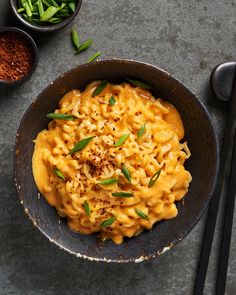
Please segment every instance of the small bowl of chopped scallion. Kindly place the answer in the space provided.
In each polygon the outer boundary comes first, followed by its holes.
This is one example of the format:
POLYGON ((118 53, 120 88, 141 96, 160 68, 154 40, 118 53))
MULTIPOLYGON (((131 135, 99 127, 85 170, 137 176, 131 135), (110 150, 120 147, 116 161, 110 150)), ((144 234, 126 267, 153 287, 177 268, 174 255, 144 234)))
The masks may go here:
POLYGON ((18 19, 20 21, 29 28, 36 31, 43 32, 52 32, 60 29, 64 27, 71 22, 78 13, 82 4, 82 0, 10 0, 11 6, 15 15, 18 19))

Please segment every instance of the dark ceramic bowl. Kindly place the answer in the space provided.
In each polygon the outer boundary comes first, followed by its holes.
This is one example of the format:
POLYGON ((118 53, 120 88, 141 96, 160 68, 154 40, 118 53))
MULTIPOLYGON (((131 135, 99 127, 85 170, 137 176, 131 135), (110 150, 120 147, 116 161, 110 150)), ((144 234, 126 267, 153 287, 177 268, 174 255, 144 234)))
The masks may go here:
POLYGON ((22 79, 18 80, 1 80, 0 78, 0 86, 2 85, 10 87, 12 86, 16 86, 24 82, 31 76, 35 69, 37 65, 38 59, 38 50, 37 46, 32 38, 29 34, 22 30, 14 27, 0 27, 0 34, 4 32, 14 32, 19 34, 26 40, 27 40, 30 45, 32 49, 33 58, 33 62, 31 68, 28 73, 28 74, 23 77, 22 79))
POLYGON ((195 95, 182 84, 166 72, 154 66, 144 63, 128 60, 107 60, 81 65, 63 74, 46 88, 30 106, 23 117, 16 137, 15 156, 15 181, 20 199, 29 217, 44 235, 52 242, 71 253, 89 260, 124 263, 131 262, 139 262, 160 255, 171 248, 185 237, 199 220, 206 208, 212 194, 216 179, 218 167, 218 147, 213 127, 207 111, 195 95), (96 235, 82 235, 72 232, 63 220, 60 220, 55 210, 40 195, 34 182, 31 166, 31 160, 34 148, 33 140, 40 131, 47 127, 48 121, 45 115, 56 108, 59 100, 64 94, 73 89, 80 89, 93 80, 109 78, 111 80, 121 81, 127 77, 131 77, 142 80, 154 86, 154 95, 168 101, 176 106, 182 117, 186 132, 186 139, 192 154, 186 165, 187 169, 191 172, 193 180, 184 201, 177 204, 179 213, 176 218, 156 224, 151 231, 146 231, 135 237, 125 240, 123 244, 117 246, 110 241, 106 241, 103 245, 98 244, 96 235))
POLYGON ((75 18, 79 11, 82 3, 82 0, 76 0, 77 4, 76 5, 75 12, 68 17, 63 21, 57 24, 54 24, 46 26, 41 26, 33 24, 25 19, 21 14, 17 12, 18 8, 18 0, 10 0, 10 4, 13 12, 17 19, 27 27, 32 30, 39 32, 41 32, 48 33, 57 31, 61 29, 67 25, 75 18))

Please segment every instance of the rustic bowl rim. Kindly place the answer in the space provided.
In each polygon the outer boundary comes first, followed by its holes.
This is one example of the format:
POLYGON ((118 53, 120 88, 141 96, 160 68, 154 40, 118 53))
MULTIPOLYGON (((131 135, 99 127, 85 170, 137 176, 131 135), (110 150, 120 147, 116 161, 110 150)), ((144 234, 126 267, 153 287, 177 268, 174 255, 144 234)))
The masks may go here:
MULTIPOLYGON (((76 257, 91 261, 100 262, 125 264, 130 263, 139 263, 159 256, 165 253, 171 249, 187 236, 192 230, 196 225, 202 217, 205 212, 212 197, 216 183, 219 172, 219 145, 216 133, 213 125, 208 111, 199 98, 181 82, 166 71, 159 67, 148 63, 131 59, 123 59, 112 58, 108 59, 97 60, 92 62, 101 64, 106 63, 115 62, 119 64, 128 63, 132 63, 138 64, 141 66, 145 66, 150 67, 166 75, 172 79, 181 87, 188 91, 197 103, 204 113, 212 132, 214 142, 216 161, 215 169, 213 173, 212 184, 210 192, 208 193, 208 197, 201 211, 198 215, 191 227, 187 228, 184 232, 182 236, 172 241, 171 245, 166 245, 162 251, 157 252, 144 256, 140 256, 139 258, 121 259, 108 259, 105 257, 102 258, 92 257, 71 251, 71 250, 61 245, 55 240, 50 237, 43 229, 36 224, 36 226, 42 234, 48 238, 50 242, 57 246, 58 248, 70 253, 76 256, 76 257)), ((86 63, 77 66, 63 73, 51 82, 44 90, 40 92, 36 99, 30 104, 23 116, 20 123, 17 133, 15 142, 14 167, 14 176, 15 184, 20 200, 23 201, 22 194, 19 188, 17 181, 17 165, 16 154, 18 142, 18 137, 24 120, 30 112, 32 107, 43 94, 55 83, 65 76, 69 74, 78 68, 84 68, 88 67, 93 63, 86 63)), ((34 220, 30 213, 26 213, 32 222, 34 225, 34 220)), ((25 209, 27 209, 22 201, 21 203, 25 209)))

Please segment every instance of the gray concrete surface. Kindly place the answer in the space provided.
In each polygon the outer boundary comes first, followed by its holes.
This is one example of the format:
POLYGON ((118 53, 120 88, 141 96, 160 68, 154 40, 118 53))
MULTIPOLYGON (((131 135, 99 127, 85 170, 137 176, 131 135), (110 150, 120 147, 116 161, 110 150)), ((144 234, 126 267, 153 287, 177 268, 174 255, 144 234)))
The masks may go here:
MULTIPOLYGON (((114 265, 98 264, 80 260, 53 247, 32 225, 24 214, 13 184, 13 148, 16 131, 22 116, 29 104, 46 85, 64 71, 87 60, 88 56, 97 50, 102 50, 102 58, 116 57, 137 59, 157 65, 170 72, 184 83, 198 95, 210 112, 219 137, 221 139, 225 116, 225 111, 214 104, 208 88, 208 81, 211 70, 218 63, 236 59, 236 0, 128 0, 97 0, 84 0, 81 10, 74 22, 83 40, 89 37, 94 39, 93 47, 79 56, 74 56, 70 41, 70 32, 71 26, 49 37, 33 35, 39 44, 39 63, 35 73, 25 84, 11 91, 0 90, 0 210, 0 294, 5 295, 78 294, 82 295, 93 294, 101 295, 105 294, 168 295, 191 294, 194 280, 204 224, 204 217, 187 237, 171 251, 159 258, 139 265, 114 265)), ((234 222, 226 295, 236 295, 236 222, 234 222)), ((218 244, 217 236, 219 232, 218 225, 207 279, 205 294, 213 294, 215 262, 218 244)), ((13 25, 15 21, 9 10, 8 0, 0 0, 0 25, 13 25)))

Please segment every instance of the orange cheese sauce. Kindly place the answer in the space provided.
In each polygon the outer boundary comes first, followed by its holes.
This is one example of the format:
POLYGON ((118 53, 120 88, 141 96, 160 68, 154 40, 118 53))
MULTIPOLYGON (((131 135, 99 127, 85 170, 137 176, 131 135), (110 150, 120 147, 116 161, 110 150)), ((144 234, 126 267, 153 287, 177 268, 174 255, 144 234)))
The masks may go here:
POLYGON ((119 244, 123 242, 124 237, 131 237, 140 233, 145 229, 151 229, 153 225, 160 220, 174 218, 178 213, 175 202, 181 200, 187 192, 192 175, 184 168, 184 162, 191 156, 186 142, 180 142, 184 137, 184 127, 180 115, 174 106, 159 99, 155 99, 149 91, 125 83, 118 85, 108 84, 97 96, 92 95, 100 82, 96 81, 89 84, 84 91, 74 90, 68 93, 60 100, 58 109, 54 113, 72 115, 72 120, 57 119, 50 121, 47 129, 41 131, 35 140, 35 147, 32 162, 33 173, 36 184, 39 190, 51 206, 55 207, 59 215, 67 218, 69 227, 74 231, 84 234, 99 232, 103 239, 111 239, 114 243, 119 244), (93 137, 83 149, 70 153, 77 144, 89 137, 93 137), (129 135, 119 147, 114 145, 125 133, 129 135), (115 99, 115 104, 111 106, 109 102, 112 95, 115 99), (159 176, 153 184, 152 180, 158 172, 159 176), (112 194, 119 192, 124 194, 118 197, 112 194), (138 135, 143 126, 142 136, 138 135), (102 183, 110 180, 110 184, 102 183))

